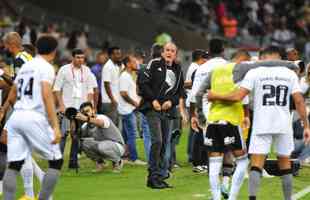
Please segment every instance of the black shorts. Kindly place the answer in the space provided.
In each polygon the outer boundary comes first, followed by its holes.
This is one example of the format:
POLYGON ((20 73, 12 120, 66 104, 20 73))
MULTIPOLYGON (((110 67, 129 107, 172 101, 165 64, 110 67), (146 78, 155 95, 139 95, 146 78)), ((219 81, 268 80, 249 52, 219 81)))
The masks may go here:
POLYGON ((205 144, 210 152, 225 152, 229 150, 241 150, 245 148, 244 145, 240 131, 238 126, 235 126, 231 124, 211 124, 207 126, 207 131, 205 140, 205 144))

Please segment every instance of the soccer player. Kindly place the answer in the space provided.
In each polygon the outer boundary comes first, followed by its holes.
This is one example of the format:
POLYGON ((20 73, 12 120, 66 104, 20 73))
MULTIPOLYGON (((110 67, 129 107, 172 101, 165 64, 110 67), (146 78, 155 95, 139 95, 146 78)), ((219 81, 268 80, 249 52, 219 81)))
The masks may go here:
MULTIPOLYGON (((212 191, 213 199, 218 200, 221 198, 221 193, 219 177, 223 162, 223 157, 224 153, 228 156, 231 150, 236 159, 236 169, 233 175, 231 191, 228 198, 228 192, 229 188, 227 188, 227 198, 230 200, 236 200, 248 165, 247 152, 245 147, 240 129, 242 123, 249 127, 249 121, 248 116, 244 116, 244 110, 242 103, 238 102, 234 104, 229 104, 218 101, 211 104, 208 113, 208 124, 206 138, 206 145, 209 151, 209 178, 212 191)), ((215 68, 210 74, 211 89, 218 92, 227 93, 234 90, 237 86, 234 82, 232 76, 235 63, 229 63, 215 68)), ((204 118, 204 114, 202 112, 203 97, 206 91, 204 86, 205 84, 203 81, 196 95, 197 106, 199 115, 200 117, 204 118)), ((238 63, 250 59, 250 55, 244 51, 239 51, 233 55, 233 61, 238 63)))
MULTIPOLYGON (((294 71, 287 69, 282 66, 271 68, 262 66, 248 72, 241 84, 241 88, 227 95, 221 95, 208 91, 208 100, 213 101, 217 100, 235 102, 241 100, 252 91, 253 95, 254 110, 252 136, 250 143, 249 152, 251 155, 251 168, 249 182, 249 200, 256 200, 257 191, 258 191, 265 159, 273 143, 276 149, 278 161, 278 165, 281 172, 282 186, 285 200, 291 200, 292 192, 292 171, 291 164, 289 157, 294 147, 291 121, 289 108, 290 102, 290 95, 292 95, 297 111, 304 125, 304 137, 305 143, 310 143, 310 131, 304 102, 298 82, 298 78, 294 71)), ((268 47, 264 52, 264 60, 281 60, 280 52, 276 47, 268 47)))
MULTIPOLYGON (((14 77, 17 75, 18 71, 22 66, 33 58, 24 48, 22 44, 22 39, 17 32, 8 32, 3 38, 4 43, 5 47, 14 57, 14 63, 13 61, 14 69, 14 77)), ((23 166, 21 170, 21 175, 23 179, 25 195, 18 200, 31 200, 35 197, 34 193, 33 184, 33 171, 41 182, 43 178, 44 173, 30 155, 25 161, 23 166)), ((6 160, 6 144, 0 144, 0 166, 1 170, 0 175, 0 193, 2 193, 2 176, 4 175, 4 171, 1 169, 6 169, 6 162, 2 162, 6 160)), ((8 86, 12 86, 13 82, 9 76, 5 74, 1 76, 8 86)), ((4 128, 3 137, 6 137, 6 128, 4 128)))
MULTIPOLYGON (((49 161, 49 167, 43 179, 41 190, 39 196, 39 200, 47 200, 51 195, 54 189, 59 176, 60 170, 63 162, 62 157, 58 143, 60 142, 61 135, 55 109, 55 105, 52 90, 52 86, 55 76, 55 72, 53 66, 49 63, 53 61, 56 54, 57 43, 56 39, 50 36, 44 36, 38 39, 36 46, 39 55, 32 60, 23 65, 18 74, 11 90, 6 104, 14 105, 14 110, 7 124, 8 136, 8 169, 6 170, 3 182, 3 188, 4 200, 14 200, 16 189, 16 176, 21 169, 25 160, 31 153, 32 149, 36 150, 41 156, 49 161)), ((4 105, 5 113, 8 106, 4 105)))

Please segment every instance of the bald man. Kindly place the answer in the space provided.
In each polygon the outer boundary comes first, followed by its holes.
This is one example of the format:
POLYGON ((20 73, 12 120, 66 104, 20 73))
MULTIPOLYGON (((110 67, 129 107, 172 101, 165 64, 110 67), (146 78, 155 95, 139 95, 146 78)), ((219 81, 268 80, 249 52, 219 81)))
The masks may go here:
POLYGON ((184 82, 181 67, 176 61, 177 53, 177 48, 175 44, 170 42, 163 47, 163 51, 161 57, 150 61, 145 71, 138 82, 138 86, 139 94, 142 98, 142 105, 140 105, 140 110, 145 114, 150 128, 151 136, 151 149, 149 161, 147 187, 154 189, 162 189, 171 187, 164 180, 170 177, 165 168, 165 154, 169 140, 169 130, 171 119, 175 117, 172 112, 175 107, 179 104, 179 99, 185 97, 184 82))

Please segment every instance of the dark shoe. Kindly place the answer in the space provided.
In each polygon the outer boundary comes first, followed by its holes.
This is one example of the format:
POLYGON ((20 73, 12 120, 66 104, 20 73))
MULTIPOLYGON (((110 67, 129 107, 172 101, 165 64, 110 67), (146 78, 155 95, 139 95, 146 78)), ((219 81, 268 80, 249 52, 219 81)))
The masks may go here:
POLYGON ((164 181, 160 181, 163 183, 161 184, 164 184, 166 188, 172 188, 174 187, 170 185, 166 182, 164 181))
POLYGON ((157 180, 148 180, 147 183, 147 187, 154 189, 163 189, 167 188, 165 184, 157 180))
POLYGON ((78 163, 76 162, 69 162, 69 164, 68 168, 71 169, 78 169, 79 167, 78 163))
POLYGON ((168 171, 167 175, 161 178, 163 180, 169 179, 171 175, 170 171, 169 173, 168 171))

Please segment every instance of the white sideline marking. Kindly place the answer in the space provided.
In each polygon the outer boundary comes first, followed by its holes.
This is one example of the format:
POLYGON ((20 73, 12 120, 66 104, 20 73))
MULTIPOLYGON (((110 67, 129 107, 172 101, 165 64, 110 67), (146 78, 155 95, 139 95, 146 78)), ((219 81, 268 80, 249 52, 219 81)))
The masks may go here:
POLYGON ((296 200, 300 199, 307 194, 310 193, 310 186, 309 186, 304 189, 296 193, 292 196, 292 200, 296 200))

